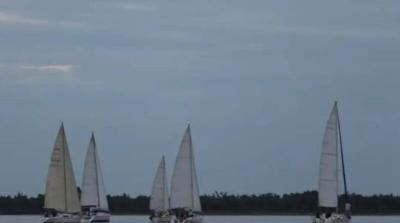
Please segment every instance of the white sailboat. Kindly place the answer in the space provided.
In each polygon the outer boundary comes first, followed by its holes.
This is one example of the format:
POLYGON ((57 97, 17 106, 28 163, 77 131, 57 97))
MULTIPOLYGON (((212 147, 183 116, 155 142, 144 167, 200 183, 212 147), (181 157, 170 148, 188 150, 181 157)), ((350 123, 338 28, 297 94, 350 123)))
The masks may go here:
POLYGON ((177 156, 172 178, 170 199, 171 205, 171 210, 174 215, 173 221, 176 223, 198 223, 202 222, 202 217, 201 213, 202 211, 199 194, 199 189, 197 179, 191 135, 190 126, 189 124, 181 142, 180 148, 177 156))
POLYGON ((82 185, 81 204, 83 212, 82 218, 82 222, 110 222, 110 215, 103 179, 99 158, 98 156, 95 138, 93 132, 92 134, 86 155, 83 174, 82 185))
POLYGON ((44 208, 45 212, 41 222, 48 223, 76 223, 80 222, 80 208, 78 192, 73 171, 73 169, 69 152, 64 127, 62 123, 61 125, 54 146, 50 162, 47 179, 46 187, 44 208))
POLYGON ((336 101, 328 119, 322 145, 322 149, 319 172, 319 190, 318 197, 319 209, 313 222, 320 223, 349 223, 351 218, 350 213, 350 205, 348 197, 347 186, 345 171, 340 124, 337 102, 336 101), (345 213, 339 213, 338 195, 339 193, 339 177, 338 175, 339 151, 341 155, 341 159, 343 178, 345 197, 345 213))
POLYGON ((171 217, 168 212, 169 208, 169 195, 167 182, 166 169, 165 158, 163 156, 158 167, 153 183, 151 196, 150 199, 150 210, 152 211, 152 215, 150 216, 150 220, 154 223, 170 223, 171 217))

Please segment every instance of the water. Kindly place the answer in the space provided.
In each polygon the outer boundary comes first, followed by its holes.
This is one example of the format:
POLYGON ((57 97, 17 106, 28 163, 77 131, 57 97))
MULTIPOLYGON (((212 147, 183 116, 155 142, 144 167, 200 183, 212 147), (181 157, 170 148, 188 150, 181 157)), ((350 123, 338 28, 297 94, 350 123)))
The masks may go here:
MULTIPOLYGON (((205 216, 203 222, 206 223, 311 223, 311 216, 205 216)), ((352 218, 352 223, 400 223, 400 216, 356 216, 352 218)), ((40 223, 40 216, 0 216, 0 223, 40 223)), ((112 216, 112 223, 149 223, 147 216, 112 216)))

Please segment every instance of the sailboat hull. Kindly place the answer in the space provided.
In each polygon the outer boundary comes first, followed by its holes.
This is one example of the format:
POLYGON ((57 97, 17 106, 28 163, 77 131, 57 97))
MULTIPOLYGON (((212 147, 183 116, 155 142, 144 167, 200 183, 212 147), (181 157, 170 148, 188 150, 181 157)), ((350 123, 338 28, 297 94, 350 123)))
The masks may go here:
POLYGON ((181 220, 175 217, 174 217, 172 222, 175 223, 202 223, 203 221, 203 220, 202 216, 198 215, 196 216, 191 217, 181 220))
POLYGON ((152 223, 171 223, 171 221, 172 217, 170 216, 165 216, 161 217, 153 217, 151 220, 152 223))
POLYGON ((100 215, 96 215, 88 217, 86 217, 82 218, 81 223, 86 223, 103 222, 110 222, 110 214, 104 214, 100 215))
POLYGON ((328 223, 350 223, 350 219, 346 219, 348 218, 344 219, 337 219, 327 222, 328 223))
POLYGON ((331 217, 326 219, 317 219, 319 218, 314 219, 313 223, 350 223, 351 221, 351 219, 344 215, 336 214, 331 217))
POLYGON ((54 217, 46 217, 42 218, 42 223, 80 223, 80 219, 81 220, 79 215, 61 214, 54 217))
POLYGON ((90 211, 86 212, 85 213, 82 217, 81 222, 82 223, 101 222, 110 222, 111 215, 109 211, 105 209, 97 208, 91 208, 90 211))

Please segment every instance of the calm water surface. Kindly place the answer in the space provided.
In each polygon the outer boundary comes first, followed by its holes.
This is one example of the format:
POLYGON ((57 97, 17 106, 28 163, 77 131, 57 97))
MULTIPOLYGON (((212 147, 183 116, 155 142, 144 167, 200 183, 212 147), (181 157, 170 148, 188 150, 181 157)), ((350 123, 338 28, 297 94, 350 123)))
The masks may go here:
MULTIPOLYGON (((203 223, 311 223, 311 217, 307 216, 205 216, 203 223)), ((400 216, 356 216, 352 218, 352 223, 400 223, 400 216)), ((0 223, 40 223, 40 216, 0 216, 0 223)), ((112 216, 112 223, 149 223, 147 216, 112 216)))

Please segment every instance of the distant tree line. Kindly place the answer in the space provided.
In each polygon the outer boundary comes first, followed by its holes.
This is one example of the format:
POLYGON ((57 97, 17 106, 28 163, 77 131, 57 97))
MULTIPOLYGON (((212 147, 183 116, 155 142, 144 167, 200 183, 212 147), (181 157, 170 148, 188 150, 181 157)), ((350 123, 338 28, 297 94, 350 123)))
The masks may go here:
MULTIPOLYGON (((317 209, 317 200, 318 195, 316 191, 307 191, 302 193, 293 193, 280 195, 271 193, 256 195, 237 195, 220 192, 216 192, 213 194, 201 196, 201 202, 203 207, 203 211, 207 214, 313 214, 317 209)), ((355 194, 351 194, 350 196, 353 214, 400 214, 400 196, 390 195, 376 195, 366 196, 355 194)), ((14 196, 0 196, 0 214, 41 214, 44 201, 44 196, 40 194, 35 197, 29 197, 23 194, 18 194, 14 196)), ((121 195, 109 195, 108 198, 110 209, 113 214, 148 214, 149 196, 142 196, 132 197, 126 194, 121 195)), ((343 203, 343 196, 340 196, 340 203, 343 203)))

